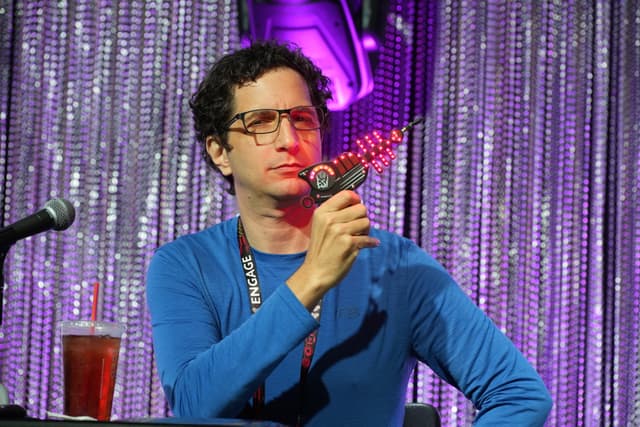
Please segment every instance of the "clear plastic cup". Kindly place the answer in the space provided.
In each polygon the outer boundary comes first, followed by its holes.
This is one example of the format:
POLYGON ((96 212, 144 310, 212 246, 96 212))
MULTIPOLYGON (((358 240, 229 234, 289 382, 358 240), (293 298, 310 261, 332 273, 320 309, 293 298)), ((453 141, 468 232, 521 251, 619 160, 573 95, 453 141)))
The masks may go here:
POLYGON ((70 416, 89 416, 100 421, 110 421, 111 412, 121 339, 125 329, 123 325, 116 323, 84 320, 86 321, 61 321, 64 385, 64 414, 70 416))

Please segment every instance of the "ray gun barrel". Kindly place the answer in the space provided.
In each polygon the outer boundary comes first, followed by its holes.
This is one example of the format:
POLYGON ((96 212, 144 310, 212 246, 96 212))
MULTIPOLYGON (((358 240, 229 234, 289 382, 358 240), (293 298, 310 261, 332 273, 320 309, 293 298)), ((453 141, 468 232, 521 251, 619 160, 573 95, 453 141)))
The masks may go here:
POLYGON ((338 192, 344 190, 352 190, 358 187, 365 181, 371 166, 380 174, 384 167, 388 167, 390 163, 396 157, 393 151, 393 147, 401 142, 406 131, 417 124, 423 121, 423 117, 418 117, 400 129, 393 129, 388 138, 383 138, 378 131, 355 141, 362 152, 357 153, 347 152, 341 154, 332 160, 315 164, 308 167, 299 172, 299 177, 308 182, 311 188, 310 195, 302 200, 303 206, 310 208, 314 204, 319 205, 338 192))

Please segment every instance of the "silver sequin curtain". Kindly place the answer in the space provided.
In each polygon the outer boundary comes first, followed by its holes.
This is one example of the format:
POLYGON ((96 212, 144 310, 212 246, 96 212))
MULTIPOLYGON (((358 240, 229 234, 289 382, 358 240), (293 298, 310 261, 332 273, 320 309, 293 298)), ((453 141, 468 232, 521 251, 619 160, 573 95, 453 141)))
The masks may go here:
MULTIPOLYGON (((333 118, 328 155, 355 148, 352 141, 374 129, 385 132, 423 114, 426 124, 412 131, 388 171, 372 175, 361 190, 376 225, 406 235, 436 256, 453 274, 467 292, 508 335, 542 375, 556 402, 547 425, 630 426, 640 424, 640 335, 640 6, 637 1, 453 1, 389 0, 378 35, 380 47, 374 59, 375 90, 369 96, 333 118)), ((76 205, 77 218, 70 230, 40 234, 14 244, 5 263, 4 319, 0 329, 0 379, 15 402, 25 405, 33 416, 44 417, 47 410, 62 410, 59 320, 90 317, 93 282, 101 282, 100 318, 126 323, 114 408, 114 418, 161 416, 168 413, 154 366, 144 291, 146 266, 155 247, 234 214, 234 206, 218 177, 208 172, 195 143, 187 101, 208 64, 223 53, 240 45, 236 1, 0 1, 0 193, 3 225, 39 210, 50 197, 66 197, 76 205)), ((474 411, 464 398, 421 365, 416 371, 406 399, 432 402, 440 409, 445 426, 469 425, 474 411)))

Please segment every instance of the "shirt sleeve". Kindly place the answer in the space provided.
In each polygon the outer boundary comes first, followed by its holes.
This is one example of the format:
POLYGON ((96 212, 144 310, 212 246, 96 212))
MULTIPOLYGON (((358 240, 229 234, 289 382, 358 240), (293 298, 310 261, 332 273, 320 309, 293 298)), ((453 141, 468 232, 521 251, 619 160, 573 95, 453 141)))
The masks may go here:
POLYGON ((214 311, 203 296, 196 268, 190 264, 188 256, 174 248, 173 250, 159 249, 152 259, 147 276, 147 301, 151 318, 155 354, 161 382, 173 413, 178 416, 197 417, 235 417, 240 413, 254 392, 280 361, 316 327, 317 323, 284 283, 276 289, 255 314, 250 316, 238 327, 226 336, 222 336, 214 311))
POLYGON ((476 427, 505 425, 520 426, 543 426, 552 405, 548 390, 535 370, 517 348, 471 300, 443 268, 419 248, 414 248, 422 253, 410 252, 408 270, 411 286, 408 303, 410 308, 412 327, 412 339, 418 359, 425 363, 439 376, 460 390, 474 405, 478 411, 474 423, 476 427))

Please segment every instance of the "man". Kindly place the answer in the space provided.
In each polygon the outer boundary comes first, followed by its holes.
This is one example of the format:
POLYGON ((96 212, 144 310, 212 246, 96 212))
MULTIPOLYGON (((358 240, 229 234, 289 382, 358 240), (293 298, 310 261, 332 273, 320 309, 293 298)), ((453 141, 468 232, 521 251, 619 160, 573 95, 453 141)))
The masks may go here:
POLYGON ((326 124, 326 102, 330 95, 327 78, 297 49, 266 41, 225 56, 211 68, 191 102, 197 133, 208 161, 229 181, 240 215, 197 233, 185 236, 160 248, 153 257, 148 274, 148 296, 158 368, 167 398, 176 415, 195 417, 258 417, 292 425, 335 426, 402 426, 407 382, 417 359, 428 364, 437 374, 462 391, 478 408, 477 425, 543 425, 551 405, 547 390, 533 368, 493 323, 476 307, 440 265, 414 243, 399 236, 371 228, 366 209, 356 192, 342 191, 316 208, 304 208, 301 200, 310 193, 308 184, 297 176, 300 170, 321 160, 322 129, 326 124))

